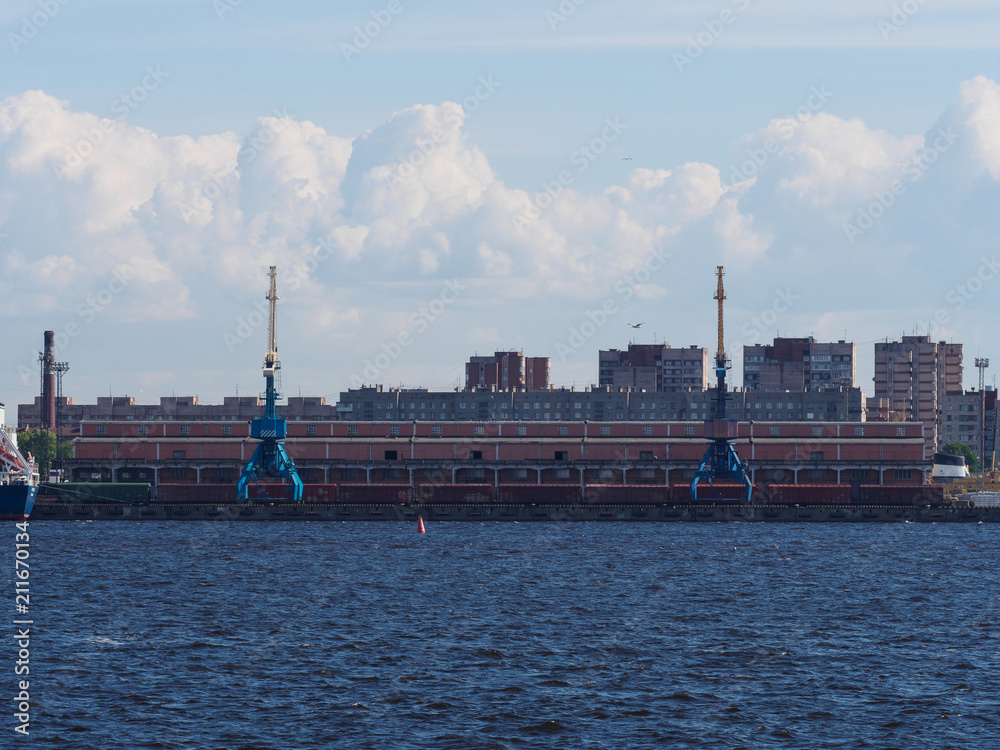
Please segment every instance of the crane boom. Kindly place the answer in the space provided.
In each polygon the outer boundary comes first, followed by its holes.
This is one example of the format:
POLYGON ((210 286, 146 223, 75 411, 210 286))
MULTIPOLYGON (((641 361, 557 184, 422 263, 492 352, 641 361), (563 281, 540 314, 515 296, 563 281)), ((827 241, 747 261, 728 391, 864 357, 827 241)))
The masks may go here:
POLYGON ((717 290, 714 299, 718 300, 718 337, 717 352, 716 356, 717 362, 726 360, 724 341, 724 322, 723 303, 726 298, 723 285, 724 267, 720 265, 717 268, 717 290))
POLYGON ((276 303, 279 299, 276 288, 276 266, 271 266, 269 271, 270 283, 270 287, 266 298, 270 303, 269 327, 268 332, 268 350, 265 356, 265 377, 267 377, 266 370, 269 366, 272 370, 279 360, 276 342, 276 303))

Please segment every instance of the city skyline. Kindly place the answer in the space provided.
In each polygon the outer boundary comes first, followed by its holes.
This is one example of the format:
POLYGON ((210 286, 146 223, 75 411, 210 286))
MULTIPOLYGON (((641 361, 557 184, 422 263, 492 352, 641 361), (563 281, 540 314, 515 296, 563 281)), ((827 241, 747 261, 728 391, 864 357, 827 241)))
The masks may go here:
POLYGON ((661 340, 677 348, 714 342, 713 269, 727 267, 726 343, 741 383, 740 348, 784 335, 857 343, 857 385, 873 394, 874 343, 916 333, 964 344, 969 359, 996 349, 1000 318, 989 303, 998 268, 996 202, 1000 188, 1000 88, 991 49, 1000 21, 988 4, 967 0, 894 18, 892 2, 807 9, 785 2, 728 2, 712 8, 650 8, 644 3, 509 3, 480 14, 458 3, 383 3, 349 10, 304 1, 280 10, 235 3, 94 2, 75 0, 36 24, 37 3, 13 2, 0 12, 6 75, 0 85, 0 296, 10 332, 0 374, 0 401, 11 407, 37 393, 40 332, 56 330, 58 360, 71 363, 64 390, 83 400, 113 392, 152 402, 166 392, 197 394, 207 401, 258 391, 266 334, 260 325, 267 266, 278 265, 278 333, 286 394, 336 395, 387 349, 397 353, 374 380, 387 385, 449 389, 464 383, 463 363, 472 352, 518 350, 551 356, 553 386, 596 384, 598 351, 661 340), (276 53, 261 57, 253 41, 263 34, 276 53))

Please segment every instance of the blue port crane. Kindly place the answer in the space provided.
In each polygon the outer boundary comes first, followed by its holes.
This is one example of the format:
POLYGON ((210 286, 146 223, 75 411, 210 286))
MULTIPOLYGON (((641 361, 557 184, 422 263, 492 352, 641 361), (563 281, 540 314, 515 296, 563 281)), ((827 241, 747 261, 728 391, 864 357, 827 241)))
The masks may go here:
POLYGON ((704 479, 710 487, 714 479, 737 479, 745 488, 745 501, 750 502, 753 487, 749 474, 749 464, 736 453, 734 442, 738 436, 738 420, 727 420, 727 401, 726 374, 731 365, 724 346, 724 328, 723 303, 726 298, 723 281, 724 266, 717 266, 717 290, 714 299, 718 300, 718 343, 715 361, 715 370, 717 381, 715 418, 705 422, 705 437, 712 442, 690 485, 692 502, 697 500, 697 485, 704 479))
POLYGON ((250 438, 259 441, 252 457, 243 470, 237 486, 238 498, 248 500, 250 484, 260 487, 259 477, 281 477, 291 483, 293 500, 302 501, 304 485, 284 445, 287 432, 287 421, 276 414, 276 403, 280 396, 278 390, 280 383, 280 363, 276 342, 276 305, 278 298, 276 287, 276 266, 269 266, 270 287, 266 298, 270 303, 268 349, 264 359, 263 374, 265 381, 265 391, 263 395, 265 407, 263 416, 253 419, 250 424, 250 438))

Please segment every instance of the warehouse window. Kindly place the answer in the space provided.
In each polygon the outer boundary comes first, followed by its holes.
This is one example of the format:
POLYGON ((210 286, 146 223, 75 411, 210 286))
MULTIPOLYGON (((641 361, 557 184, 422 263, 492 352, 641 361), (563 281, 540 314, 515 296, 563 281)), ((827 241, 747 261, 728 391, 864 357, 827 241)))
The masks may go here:
POLYGON ((568 460, 568 451, 554 451, 554 457, 556 461, 564 461, 568 460))
POLYGON ((433 425, 431 429, 432 431, 432 436, 439 437, 442 435, 442 425, 433 425))
POLYGON ((810 454, 810 460, 819 461, 823 460, 824 455, 822 451, 812 451, 810 454))
POLYGON ((645 460, 647 461, 656 460, 652 451, 640 451, 640 460, 645 460))
POLYGON ((826 470, 822 469, 813 469, 808 471, 808 479, 816 481, 825 480, 827 476, 826 470))
POLYGON ((909 480, 911 477, 911 470, 907 469, 894 469, 894 478, 897 480, 909 480))
POLYGON ((652 426, 647 425, 642 427, 642 432, 644 436, 650 436, 653 434, 653 430, 652 426))
POLYGON ((610 426, 601 426, 600 431, 601 436, 610 436, 611 432, 611 430, 610 426))
POLYGON ((896 432, 897 436, 904 437, 906 436, 906 427, 904 426, 898 426, 896 430, 896 432))
POLYGON ((96 434, 99 436, 105 436, 107 433, 107 429, 106 425, 96 425, 96 434))
POLYGON ((481 437, 485 435, 485 429, 483 425, 474 425, 474 436, 481 437))
MULTIPOLYGON (((400 433, 400 425, 390 425, 390 436, 398 436, 400 433)), ((315 435, 315 427, 313 433, 315 435)))
POLYGON ((170 470, 170 475, 172 479, 187 479, 187 469, 178 467, 172 467, 170 470))
POLYGON ((190 436, 190 425, 181 425, 180 428, 180 436, 190 436))
POLYGON ((306 430, 306 436, 315 436, 317 432, 316 425, 307 425, 306 430))
POLYGON ((398 456, 398 452, 395 450, 387 450, 384 452, 385 460, 397 460, 398 456))
POLYGON ((780 427, 776 425, 772 425, 769 429, 770 436, 780 436, 780 427))
POLYGON ((138 434, 141 436, 148 436, 148 425, 143 424, 138 426, 138 434))
POLYGON ((868 480, 869 471, 866 469, 852 469, 851 474, 851 480, 868 480))
POLYGON ((358 429, 357 425, 348 425, 348 436, 358 436, 358 429))
POLYGON ((186 450, 174 450, 172 453, 172 457, 175 459, 186 459, 186 450))
POLYGON ((358 469, 354 468, 341 468, 339 471, 340 479, 354 479, 358 477, 358 469))
POLYGON ((558 426, 558 435, 563 436, 567 436, 568 434, 568 426, 563 425, 559 425, 561 426, 558 426))
POLYGON ((232 436, 232 425, 222 425, 222 436, 232 436))
POLYGON ((525 436, 527 431, 525 426, 519 425, 516 428, 516 432, 518 436, 525 436))
POLYGON ((862 426, 856 426, 854 429, 854 433, 855 437, 863 437, 864 435, 864 427, 862 426))
POLYGON ((694 427, 690 425, 686 426, 685 427, 685 436, 694 436, 694 427))
POLYGON ((822 435, 822 427, 816 426, 815 425, 812 429, 812 435, 816 437, 818 437, 822 435))

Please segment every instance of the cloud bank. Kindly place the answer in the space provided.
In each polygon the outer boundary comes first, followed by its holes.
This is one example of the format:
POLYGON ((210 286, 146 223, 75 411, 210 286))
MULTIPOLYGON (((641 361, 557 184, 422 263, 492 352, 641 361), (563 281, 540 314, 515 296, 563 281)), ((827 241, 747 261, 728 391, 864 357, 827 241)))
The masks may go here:
POLYGON ((440 386, 472 351, 510 345, 552 357, 556 382, 594 380, 598 348, 626 345, 625 320, 651 318, 650 327, 674 345, 712 345, 714 321, 710 295, 714 265, 726 265, 731 299, 727 335, 736 346, 783 334, 855 339, 860 345, 913 328, 987 348, 997 342, 990 283, 957 306, 952 293, 997 252, 1000 169, 1000 85, 982 76, 960 84, 953 105, 922 132, 898 136, 820 111, 773 120, 733 145, 732 164, 637 165, 625 182, 591 195, 543 174, 531 191, 507 185, 463 131, 465 112, 454 102, 409 107, 367 133, 346 137, 278 112, 260 118, 247 134, 163 137, 139 127, 81 112, 38 90, 0 101, 0 306, 10 319, 89 322, 80 310, 93 309, 99 331, 101 299, 114 297, 115 325, 176 325, 178 330, 212 332, 198 345, 222 382, 232 382, 225 368, 243 368, 232 359, 234 321, 252 312, 268 265, 276 264, 289 313, 288 344, 314 346, 331 393, 344 387, 382 342, 394 340, 421 304, 432 301, 448 280, 460 279, 471 290, 456 301, 436 336, 417 343, 383 379, 440 386), (554 350, 583 319, 610 298, 621 311, 562 363, 554 350), (670 255, 664 267, 651 273, 646 267, 653 248, 670 255))

